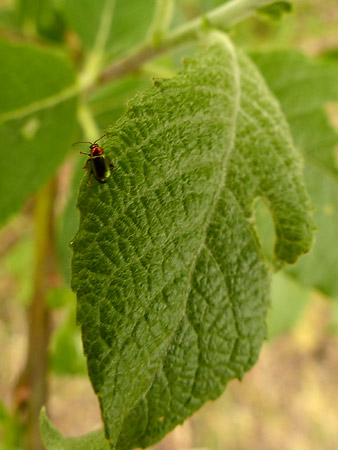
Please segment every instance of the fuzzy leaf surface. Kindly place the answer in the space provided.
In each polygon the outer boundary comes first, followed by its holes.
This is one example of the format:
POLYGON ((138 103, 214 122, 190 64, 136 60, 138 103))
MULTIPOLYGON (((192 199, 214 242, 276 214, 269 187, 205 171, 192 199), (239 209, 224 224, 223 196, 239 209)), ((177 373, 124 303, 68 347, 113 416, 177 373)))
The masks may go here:
POLYGON ((305 164, 305 178, 308 190, 315 207, 315 222, 318 229, 313 250, 288 271, 305 285, 318 289, 327 295, 333 297, 338 297, 338 279, 337 275, 338 259, 337 247, 333 244, 338 241, 338 173, 337 160, 338 134, 332 125, 325 110, 326 105, 331 102, 338 102, 338 63, 328 61, 312 61, 301 53, 284 51, 255 54, 254 59, 264 75, 269 86, 278 98, 285 114, 288 119, 294 140, 297 146, 303 153, 305 164))
POLYGON ((73 243, 72 285, 78 296, 78 314, 91 381, 99 398, 107 436, 112 447, 120 450, 151 445, 209 400, 219 396, 230 379, 243 377, 256 361, 266 333, 265 321, 268 304, 270 277, 255 229, 252 205, 255 198, 262 195, 269 204, 276 230, 275 258, 277 263, 294 262, 301 253, 308 251, 312 238, 312 223, 309 203, 302 180, 299 157, 293 146, 287 125, 277 103, 254 65, 244 54, 238 52, 223 34, 214 33, 214 43, 197 60, 187 61, 181 74, 173 79, 155 82, 154 86, 131 101, 126 115, 108 130, 101 144, 116 166, 108 183, 88 185, 88 177, 84 179, 79 192, 80 226, 73 243))

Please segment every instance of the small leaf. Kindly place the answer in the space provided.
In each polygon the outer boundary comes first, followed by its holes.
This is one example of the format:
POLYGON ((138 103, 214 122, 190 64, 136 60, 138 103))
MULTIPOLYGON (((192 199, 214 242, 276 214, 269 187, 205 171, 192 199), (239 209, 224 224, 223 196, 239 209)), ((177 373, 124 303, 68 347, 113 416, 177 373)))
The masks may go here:
POLYGON ((325 105, 330 102, 338 102, 338 64, 328 61, 312 61, 300 53, 292 51, 279 51, 267 53, 256 53, 253 58, 263 73, 270 87, 278 98, 289 121, 295 143, 302 150, 305 161, 305 176, 308 189, 315 206, 315 221, 318 228, 313 251, 300 260, 295 267, 289 269, 301 282, 308 286, 318 289, 327 295, 333 297, 338 297, 338 279, 337 275, 338 259, 338 254, 333 243, 338 242, 338 170, 336 156, 338 144, 338 134, 333 128, 324 109, 325 105))
POLYGON ((125 116, 108 130, 102 145, 115 164, 112 176, 105 185, 95 181, 90 187, 86 176, 79 192, 80 228, 73 242, 72 285, 78 296, 78 314, 91 381, 99 398, 106 431, 112 447, 121 450, 152 445, 209 400, 219 396, 230 379, 243 377, 256 361, 266 333, 265 319, 268 306, 270 275, 254 227, 253 202, 256 197, 264 197, 270 206, 276 228, 275 263, 293 262, 311 246, 313 228, 308 198, 304 190, 299 157, 293 147, 288 128, 279 107, 252 62, 222 34, 213 33, 215 43, 195 61, 189 61, 179 76, 156 84, 132 101, 125 116))
POLYGON ((108 450, 109 446, 107 440, 105 439, 103 430, 98 430, 79 437, 66 437, 51 423, 47 416, 45 409, 43 408, 40 414, 40 426, 41 436, 46 450, 82 450, 86 449, 95 450, 108 450))
POLYGON ((26 44, 11 43, 0 40, 0 52, 4 62, 0 68, 0 95, 1 99, 0 112, 0 139, 3 144, 3 151, 0 160, 0 223, 20 208, 28 196, 37 191, 40 186, 47 181, 60 165, 69 149, 75 122, 76 102, 74 84, 74 74, 68 60, 59 54, 51 52, 26 44))
MULTIPOLYGON (((50 366, 53 371, 58 374, 69 374, 86 373, 86 365, 82 347, 79 328, 75 325, 75 302, 73 301, 68 307, 68 314, 63 321, 53 333, 50 345, 49 357, 50 361, 50 366)), ((73 300, 74 295, 69 289, 63 293, 64 296, 68 295, 68 301, 73 300)))
POLYGON ((308 306, 310 298, 310 290, 306 288, 295 280, 284 273, 286 272, 280 272, 273 277, 271 291, 271 307, 268 314, 268 331, 269 339, 273 339, 293 329, 307 306, 308 306))
MULTIPOLYGON (((222 5, 232 0, 198 0, 197 3, 201 12, 205 13, 222 5)), ((187 4, 189 8, 190 5, 190 12, 193 11, 193 7, 196 2, 192 1, 189 6, 189 1, 187 4)), ((179 7, 181 2, 178 2, 179 7)), ((182 1, 183 5, 184 7, 184 1, 183 3, 182 1)))
POLYGON ((59 41, 63 40, 64 29, 64 25, 56 10, 56 2, 47 0, 18 0, 16 3, 17 12, 16 10, 17 20, 19 21, 21 30, 25 35, 36 37, 38 34, 47 38, 59 41))
POLYGON ((292 12, 292 5, 290 2, 284 1, 278 1, 271 4, 258 9, 258 13, 271 19, 277 21, 275 20, 280 20, 285 13, 289 13, 292 12))

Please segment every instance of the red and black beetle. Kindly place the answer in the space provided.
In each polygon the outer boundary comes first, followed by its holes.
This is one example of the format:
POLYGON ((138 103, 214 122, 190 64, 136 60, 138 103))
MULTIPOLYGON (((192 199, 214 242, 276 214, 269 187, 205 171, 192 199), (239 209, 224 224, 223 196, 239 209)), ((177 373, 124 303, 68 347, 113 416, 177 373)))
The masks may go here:
POLYGON ((88 185, 92 185, 91 175, 94 175, 95 179, 101 183, 106 183, 108 179, 111 175, 111 170, 115 167, 110 159, 110 158, 104 155, 104 150, 96 143, 107 135, 104 135, 92 143, 88 141, 79 141, 74 143, 73 146, 80 143, 90 143, 90 153, 79 152, 82 154, 89 156, 83 169, 87 170, 89 174, 89 181, 88 185))

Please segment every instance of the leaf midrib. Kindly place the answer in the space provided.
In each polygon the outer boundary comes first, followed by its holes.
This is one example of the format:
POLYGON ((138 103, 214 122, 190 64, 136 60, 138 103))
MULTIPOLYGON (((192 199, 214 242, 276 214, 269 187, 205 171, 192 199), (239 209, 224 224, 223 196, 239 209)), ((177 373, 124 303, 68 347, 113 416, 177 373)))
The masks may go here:
MULTIPOLYGON (((237 126, 237 119, 240 107, 241 90, 240 85, 240 75, 238 59, 234 48, 229 40, 224 35, 223 40, 223 44, 227 46, 232 58, 235 91, 234 100, 234 105, 232 121, 232 132, 228 151, 225 151, 222 160, 222 165, 221 176, 210 207, 203 225, 201 235, 202 236, 201 243, 191 264, 188 275, 187 286, 185 297, 184 306, 181 319, 186 315, 186 311, 187 301, 191 291, 192 280, 198 259, 202 249, 206 244, 207 232, 222 192, 226 184, 227 164, 230 157, 235 146, 237 126)), ((179 320, 177 326, 174 330, 165 340, 167 347, 160 364, 158 372, 154 375, 154 379, 157 374, 163 367, 163 363, 168 353, 169 345, 180 324, 181 320, 179 320)), ((146 395, 153 384, 149 384, 147 391, 143 395, 143 399, 147 401, 146 395)), ((124 418, 128 416, 131 409, 125 414, 124 418)), ((145 430, 147 429, 148 425, 147 423, 145 430)))
MULTIPOLYGON (((206 244, 207 232, 222 192, 226 183, 227 168, 227 163, 233 150, 235 145, 237 125, 237 119, 240 106, 240 99, 241 95, 240 86, 240 75, 237 57, 233 47, 229 41, 227 41, 234 63, 233 67, 234 69, 234 84, 237 88, 235 98, 235 105, 233 117, 232 135, 230 141, 231 143, 227 152, 226 150, 222 161, 222 168, 220 181, 214 195, 214 197, 206 217, 202 232, 202 238, 200 246, 197 251, 196 255, 191 264, 188 277, 184 308, 182 312, 182 318, 187 315, 186 312, 187 301, 191 291, 192 280, 195 268, 202 249, 205 248, 210 251, 206 244)), ((167 341, 170 343, 177 330, 177 329, 181 321, 180 319, 177 326, 167 341)), ((168 352, 169 346, 168 344, 167 350, 161 362, 159 370, 163 369, 163 364, 168 352)), ((195 373, 194 382, 192 385, 191 391, 192 393, 196 380, 196 374, 198 367, 197 365, 195 373)))
MULTIPOLYGON (((234 85, 236 89, 234 97, 234 111, 232 125, 232 134, 231 136, 229 150, 225 151, 222 164, 221 177, 219 184, 216 191, 204 224, 202 234, 203 238, 199 248, 193 261, 192 262, 188 277, 187 289, 185 301, 184 310, 182 317, 187 315, 186 309, 189 296, 191 292, 192 280, 198 259, 203 248, 212 253, 212 251, 206 244, 207 232, 216 209, 219 200, 226 183, 227 165, 229 159, 235 146, 237 126, 237 120, 240 108, 241 89, 239 65, 236 53, 230 41, 226 40, 226 43, 229 48, 233 63, 234 85)), ((193 392, 196 381, 196 376, 199 365, 196 366, 194 377, 194 381, 191 388, 191 392, 193 392)))
POLYGON ((109 31, 113 20, 115 5, 115 0, 106 0, 101 14, 100 23, 93 48, 91 52, 97 58, 98 58, 100 61, 104 54, 106 45, 108 41, 109 35, 109 31))
POLYGON ((213 216, 222 191, 225 187, 227 171, 226 169, 228 161, 235 145, 237 125, 237 119, 240 106, 241 89, 240 84, 240 74, 237 56, 230 41, 224 39, 229 49, 232 56, 233 63, 234 83, 236 90, 234 97, 234 112, 232 120, 232 134, 230 140, 229 150, 225 151, 222 163, 221 178, 210 207, 206 217, 202 232, 203 237, 201 244, 191 265, 188 278, 188 283, 185 306, 186 306, 188 297, 191 291, 191 283, 196 264, 203 246, 206 246, 206 241, 207 233, 211 220, 213 216))
POLYGON ((41 111, 41 110, 51 108, 71 98, 76 96, 79 90, 78 84, 74 84, 60 91, 56 94, 49 96, 37 101, 32 102, 28 105, 17 108, 17 109, 6 112, 0 115, 0 123, 3 123, 12 120, 20 119, 28 115, 41 111))
MULTIPOLYGON (((195 268, 202 249, 206 248, 210 253, 211 251, 206 244, 207 232, 222 192, 226 183, 227 167, 227 163, 235 146, 237 125, 237 119, 240 107, 241 90, 240 85, 240 76, 238 58, 230 41, 226 40, 228 46, 234 62, 233 66, 234 70, 234 85, 237 87, 235 96, 232 132, 229 149, 225 151, 222 163, 221 177, 211 205, 207 214, 201 235, 203 236, 195 257, 192 261, 188 276, 187 287, 185 298, 184 308, 183 308, 181 320, 178 321, 178 325, 172 333, 166 340, 169 344, 170 343, 178 328, 183 317, 187 316, 186 309, 187 303, 191 290, 192 280, 195 268)), ((169 346, 168 344, 166 352, 163 357, 159 369, 162 370, 164 361, 168 353, 169 346)), ((196 380, 197 366, 195 371, 194 380, 192 384, 191 391, 192 393, 196 380)), ((147 401, 147 397, 143 398, 147 401)), ((148 423, 145 429, 147 429, 148 423)))

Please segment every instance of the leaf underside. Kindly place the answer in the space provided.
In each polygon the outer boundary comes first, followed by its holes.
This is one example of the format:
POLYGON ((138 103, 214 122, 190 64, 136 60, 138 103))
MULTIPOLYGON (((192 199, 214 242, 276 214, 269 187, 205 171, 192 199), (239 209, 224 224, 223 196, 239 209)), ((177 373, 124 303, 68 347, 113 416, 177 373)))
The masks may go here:
POLYGON ((88 179, 84 179, 79 193, 80 228, 73 242, 72 285, 78 296, 78 314, 91 381, 99 398, 107 437, 112 447, 120 450, 151 445, 209 400, 219 396, 230 379, 242 377, 256 361, 266 332, 265 319, 268 306, 269 274, 255 229, 252 206, 256 196, 265 198, 274 219, 276 235, 275 253, 276 263, 292 262, 311 245, 313 227, 301 174, 299 158, 293 147, 288 128, 277 104, 255 67, 245 55, 237 52, 225 36, 214 33, 214 44, 195 61, 187 61, 181 74, 173 79, 155 82, 154 87, 134 98, 126 114, 109 132, 102 145, 116 166, 107 184, 87 185, 88 179))

